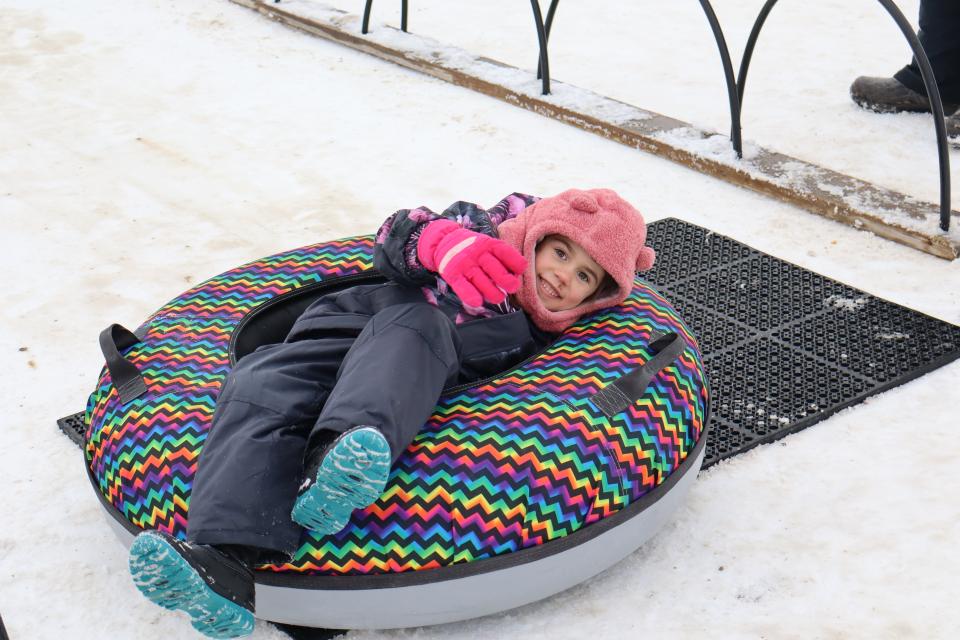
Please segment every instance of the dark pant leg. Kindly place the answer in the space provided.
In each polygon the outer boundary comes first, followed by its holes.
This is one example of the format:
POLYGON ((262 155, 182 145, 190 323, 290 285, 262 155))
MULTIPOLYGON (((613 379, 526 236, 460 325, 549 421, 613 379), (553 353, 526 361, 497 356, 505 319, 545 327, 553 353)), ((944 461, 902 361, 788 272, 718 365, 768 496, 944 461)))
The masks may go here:
POLYGON ((377 312, 363 330, 347 354, 339 370, 337 382, 330 394, 316 424, 318 429, 328 429, 342 432, 359 425, 371 425, 380 429, 389 443, 394 462, 400 456, 430 416, 445 385, 456 382, 460 367, 460 338, 453 322, 434 306, 423 302, 393 305, 377 312))
POLYGON ((302 529, 290 520, 290 513, 301 481, 302 465, 307 439, 322 405, 335 381, 338 369, 355 338, 329 336, 325 338, 265 346, 241 359, 227 378, 219 396, 211 428, 201 454, 191 493, 187 537, 197 543, 246 545, 287 554, 296 551, 302 529))
MULTIPOLYGON (((960 0, 922 0, 920 5, 919 22, 920 29, 918 35, 933 69, 943 103, 960 104, 960 0)), ((896 79, 909 88, 921 94, 926 93, 918 66, 914 60, 895 75, 896 79)))
POLYGON ((311 432, 315 438, 323 428, 341 432, 360 424, 373 424, 384 431, 396 459, 426 421, 445 383, 457 379, 459 342, 453 324, 439 310, 425 303, 404 303, 413 296, 394 287, 359 287, 354 291, 319 300, 299 317, 284 344, 265 346, 240 360, 223 385, 211 429, 201 455, 191 497, 187 538, 199 543, 243 545, 289 554, 296 550, 302 530, 289 517, 302 477, 303 461, 311 432), (335 384, 339 389, 328 422, 316 419, 335 384), (372 380, 370 386, 356 383, 362 379, 372 380))

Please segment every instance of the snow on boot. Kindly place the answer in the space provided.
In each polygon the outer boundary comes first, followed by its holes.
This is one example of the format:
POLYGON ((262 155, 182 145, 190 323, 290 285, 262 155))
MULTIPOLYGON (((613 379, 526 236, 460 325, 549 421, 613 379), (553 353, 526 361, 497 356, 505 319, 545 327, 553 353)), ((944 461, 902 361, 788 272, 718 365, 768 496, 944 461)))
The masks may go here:
POLYGON ((135 538, 129 552, 129 569, 135 585, 143 595, 156 604, 167 609, 183 611, 189 615, 196 630, 211 638, 234 638, 249 635, 254 629, 255 586, 251 569, 240 560, 214 547, 186 542, 160 531, 144 531, 135 538))
MULTIPOLYGON (((927 96, 914 91, 892 77, 868 77, 862 76, 855 79, 850 88, 850 94, 853 101, 862 107, 880 113, 917 112, 930 112, 931 108, 927 96)), ((959 105, 943 102, 943 106, 945 115, 950 115, 958 109, 959 105)))
POLYGON ((390 471, 391 457, 389 444, 379 430, 370 426, 359 426, 340 435, 327 449, 317 465, 308 465, 305 479, 291 513, 292 520, 302 526, 322 534, 337 533, 345 527, 353 511, 367 506, 374 502, 383 491, 390 471))

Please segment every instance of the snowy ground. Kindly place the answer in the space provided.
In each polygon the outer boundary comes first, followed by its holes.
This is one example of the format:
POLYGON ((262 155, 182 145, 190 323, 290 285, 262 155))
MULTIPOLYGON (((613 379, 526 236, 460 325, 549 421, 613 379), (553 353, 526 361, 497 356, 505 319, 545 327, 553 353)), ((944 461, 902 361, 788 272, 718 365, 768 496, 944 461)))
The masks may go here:
MULTIPOLYGON (((395 208, 467 199, 488 205, 513 190, 550 194, 571 186, 613 186, 652 218, 679 216, 831 277, 954 323, 960 323, 960 266, 873 237, 507 105, 281 27, 225 0, 200 3, 103 0, 6 0, 0 10, 0 254, 10 294, 0 314, 4 410, 0 423, 0 485, 5 486, 0 551, 0 612, 12 638, 113 638, 162 639, 196 637, 182 618, 149 605, 131 586, 123 549, 108 528, 83 472, 81 453, 53 426, 56 418, 82 408, 102 363, 95 337, 111 321, 132 326, 188 286, 248 260, 322 239, 371 232, 395 208)), ((960 624, 955 598, 960 572, 956 421, 960 363, 955 363, 778 443, 703 472, 678 516, 652 541, 614 569, 560 596, 512 612, 455 625, 402 631, 352 632, 352 638, 632 637, 651 632, 666 638, 952 638, 960 624)), ((746 136, 767 146, 931 199, 937 197, 932 128, 923 116, 876 116, 849 106, 845 87, 857 73, 889 74, 906 59, 906 47, 878 5, 819 0, 777 7, 759 51, 746 103, 746 136)), ((561 6, 552 50, 555 77, 717 130, 726 129, 719 63, 697 3, 634 3, 630 34, 594 23, 584 1, 561 6), (651 79, 628 87, 605 64, 623 71, 628 60, 632 76, 651 79), (690 44, 674 61, 665 56, 676 41, 690 44)), ((529 8, 497 3, 444 3, 414 2, 410 28, 528 68, 536 59, 529 8)), ((740 43, 760 0, 716 2, 732 43, 740 43)), ((398 3, 380 2, 374 18, 391 21, 398 3)), ((270 624, 260 623, 254 638, 283 638, 270 624)), ((913 21, 917 2, 902 3, 913 21)), ((360 0, 337 5, 359 12, 360 0)))

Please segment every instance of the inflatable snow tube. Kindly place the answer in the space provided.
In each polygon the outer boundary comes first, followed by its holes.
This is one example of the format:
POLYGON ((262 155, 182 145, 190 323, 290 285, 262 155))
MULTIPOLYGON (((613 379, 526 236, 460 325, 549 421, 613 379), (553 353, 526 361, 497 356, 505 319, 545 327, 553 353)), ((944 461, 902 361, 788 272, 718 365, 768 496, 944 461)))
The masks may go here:
MULTIPOLYGON (((582 319, 540 353, 496 377, 445 391, 426 426, 393 468, 384 494, 371 507, 356 511, 346 529, 331 537, 305 532, 299 550, 290 563, 257 567, 256 616, 273 622, 329 628, 396 628, 450 622, 513 608, 555 594, 615 564, 649 538, 681 503, 703 461, 709 398, 698 345, 677 313, 660 294, 639 278, 624 304, 582 319)), ((133 334, 114 324, 100 336, 107 362, 86 408, 85 458, 90 479, 117 533, 127 544, 143 528, 185 534, 192 482, 221 385, 233 362, 261 344, 281 340, 301 310, 319 295, 343 286, 382 279, 372 268, 372 236, 361 236, 309 246, 249 263, 200 284, 159 309, 133 334)))

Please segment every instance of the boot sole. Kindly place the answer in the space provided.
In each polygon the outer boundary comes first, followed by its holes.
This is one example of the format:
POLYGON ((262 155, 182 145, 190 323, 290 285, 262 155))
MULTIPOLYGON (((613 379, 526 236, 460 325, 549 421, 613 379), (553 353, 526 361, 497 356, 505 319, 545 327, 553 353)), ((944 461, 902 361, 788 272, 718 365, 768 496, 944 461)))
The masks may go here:
POLYGON ((929 113, 931 109, 918 105, 895 105, 888 103, 874 101, 863 98, 854 97, 853 101, 862 108, 881 114, 910 113, 929 113))
POLYGON ((195 629, 211 638, 234 638, 248 635, 253 632, 255 623, 252 612, 215 592, 201 577, 195 569, 163 538, 147 532, 136 537, 130 549, 129 560, 129 569, 136 588, 150 601, 168 610, 179 610, 188 614, 195 629))
POLYGON ((332 448, 324 457, 311 486, 298 497, 291 513, 292 520, 302 526, 324 535, 336 533, 346 527, 353 510, 370 506, 382 493, 389 475, 391 460, 389 445, 381 433, 372 427, 361 427, 346 433, 337 440, 332 448))
MULTIPOLYGON (((860 95, 850 95, 853 102, 862 108, 881 114, 910 113, 931 113, 932 109, 928 103, 919 104, 917 103, 899 103, 876 101, 860 95)), ((950 103, 943 103, 944 115, 947 119, 958 111, 958 105, 954 105, 950 103)))

